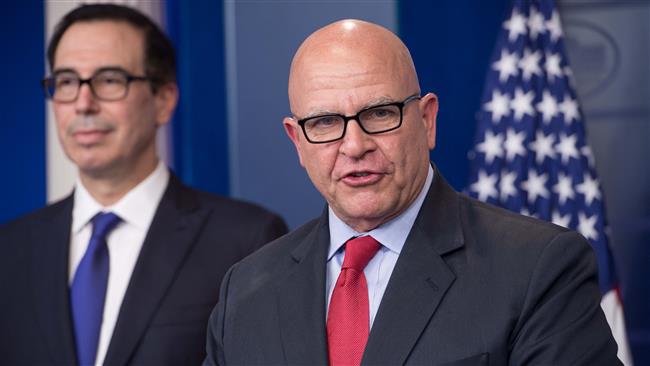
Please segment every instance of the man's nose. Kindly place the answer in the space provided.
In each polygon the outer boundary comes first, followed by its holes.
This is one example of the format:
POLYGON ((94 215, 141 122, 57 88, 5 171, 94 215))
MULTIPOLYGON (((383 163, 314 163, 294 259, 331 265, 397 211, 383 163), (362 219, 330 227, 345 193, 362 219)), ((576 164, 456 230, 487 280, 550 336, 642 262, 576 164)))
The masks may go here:
POLYGON ((350 120, 348 123, 345 134, 342 140, 342 143, 340 147, 340 152, 349 157, 354 158, 361 158, 366 153, 375 149, 374 141, 371 136, 364 132, 357 120, 350 120))
POLYGON ((97 100, 94 94, 91 89, 90 84, 85 83, 80 85, 77 97, 75 101, 75 106, 77 113, 84 114, 93 113, 98 110, 98 105, 97 100))

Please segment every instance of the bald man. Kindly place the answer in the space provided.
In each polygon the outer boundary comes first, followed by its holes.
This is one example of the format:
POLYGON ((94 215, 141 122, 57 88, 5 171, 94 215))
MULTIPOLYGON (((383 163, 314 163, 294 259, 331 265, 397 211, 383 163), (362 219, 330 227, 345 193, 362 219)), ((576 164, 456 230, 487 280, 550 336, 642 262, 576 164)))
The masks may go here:
POLYGON ((580 234, 538 220, 510 213, 456 193, 428 158, 435 145, 438 100, 434 94, 421 92, 410 52, 396 36, 382 27, 361 21, 347 20, 330 24, 306 38, 292 61, 288 91, 292 115, 283 120, 284 128, 296 148, 300 162, 328 204, 320 217, 279 239, 232 267, 224 279, 218 304, 210 319, 205 365, 295 364, 366 365, 570 365, 615 365, 617 348, 600 307, 595 255, 580 234))

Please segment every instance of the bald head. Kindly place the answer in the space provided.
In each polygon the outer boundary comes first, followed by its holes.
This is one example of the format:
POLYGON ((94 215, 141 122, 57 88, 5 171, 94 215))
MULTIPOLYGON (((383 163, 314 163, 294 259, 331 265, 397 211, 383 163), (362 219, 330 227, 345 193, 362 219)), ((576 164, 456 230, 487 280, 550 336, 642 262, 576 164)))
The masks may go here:
POLYGON ((284 118, 283 123, 288 136, 295 145, 301 164, 336 216, 357 232, 366 232, 396 217, 413 202, 423 186, 429 170, 429 151, 435 147, 435 122, 437 110, 437 98, 431 93, 421 96, 413 61, 406 47, 393 33, 378 25, 356 20, 343 20, 319 29, 305 40, 294 57, 290 71, 289 96, 293 116, 284 118))
POLYGON ((353 78, 362 73, 374 73, 378 77, 385 76, 409 92, 419 92, 419 85, 417 76, 411 56, 407 48, 397 36, 387 29, 375 24, 358 20, 341 20, 326 26, 314 32, 301 44, 292 61, 289 80, 289 98, 293 113, 300 113, 295 110, 300 96, 305 88, 330 88, 340 81, 343 86, 345 78, 353 78), (322 75, 323 68, 336 72, 329 75, 322 75))

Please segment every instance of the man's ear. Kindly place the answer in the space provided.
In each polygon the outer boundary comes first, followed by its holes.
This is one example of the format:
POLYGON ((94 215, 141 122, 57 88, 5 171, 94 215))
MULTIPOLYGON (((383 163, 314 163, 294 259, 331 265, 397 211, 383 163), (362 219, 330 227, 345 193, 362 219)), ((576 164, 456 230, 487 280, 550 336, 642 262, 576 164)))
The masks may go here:
POLYGON ((304 136, 300 135, 302 134, 301 128, 293 118, 289 117, 285 117, 283 120, 283 124, 286 132, 289 138, 293 143, 296 149, 299 158, 300 164, 304 167, 301 148, 300 139, 304 136))
POLYGON ((170 121, 178 101, 179 94, 177 84, 171 82, 160 85, 154 96, 156 107, 156 123, 160 126, 166 124, 170 121))
POLYGON ((421 118, 424 124, 425 129, 427 134, 427 141, 429 150, 433 150, 435 148, 436 136, 436 125, 438 109, 438 99, 436 95, 432 93, 427 93, 420 101, 421 118))

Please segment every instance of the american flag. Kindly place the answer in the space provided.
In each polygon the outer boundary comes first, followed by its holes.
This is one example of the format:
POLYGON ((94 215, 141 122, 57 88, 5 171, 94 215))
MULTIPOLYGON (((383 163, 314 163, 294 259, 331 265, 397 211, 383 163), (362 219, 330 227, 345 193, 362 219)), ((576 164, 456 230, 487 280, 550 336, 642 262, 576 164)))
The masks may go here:
POLYGON ((539 218, 580 232, 592 245, 597 255, 603 308, 619 346, 619 358, 627 365, 631 365, 617 280, 609 246, 602 190, 596 173, 592 152, 586 141, 583 117, 577 99, 565 51, 560 19, 552 0, 516 0, 499 36, 487 76, 477 128, 474 149, 470 154, 471 162, 469 194, 478 199, 527 215, 539 218))

